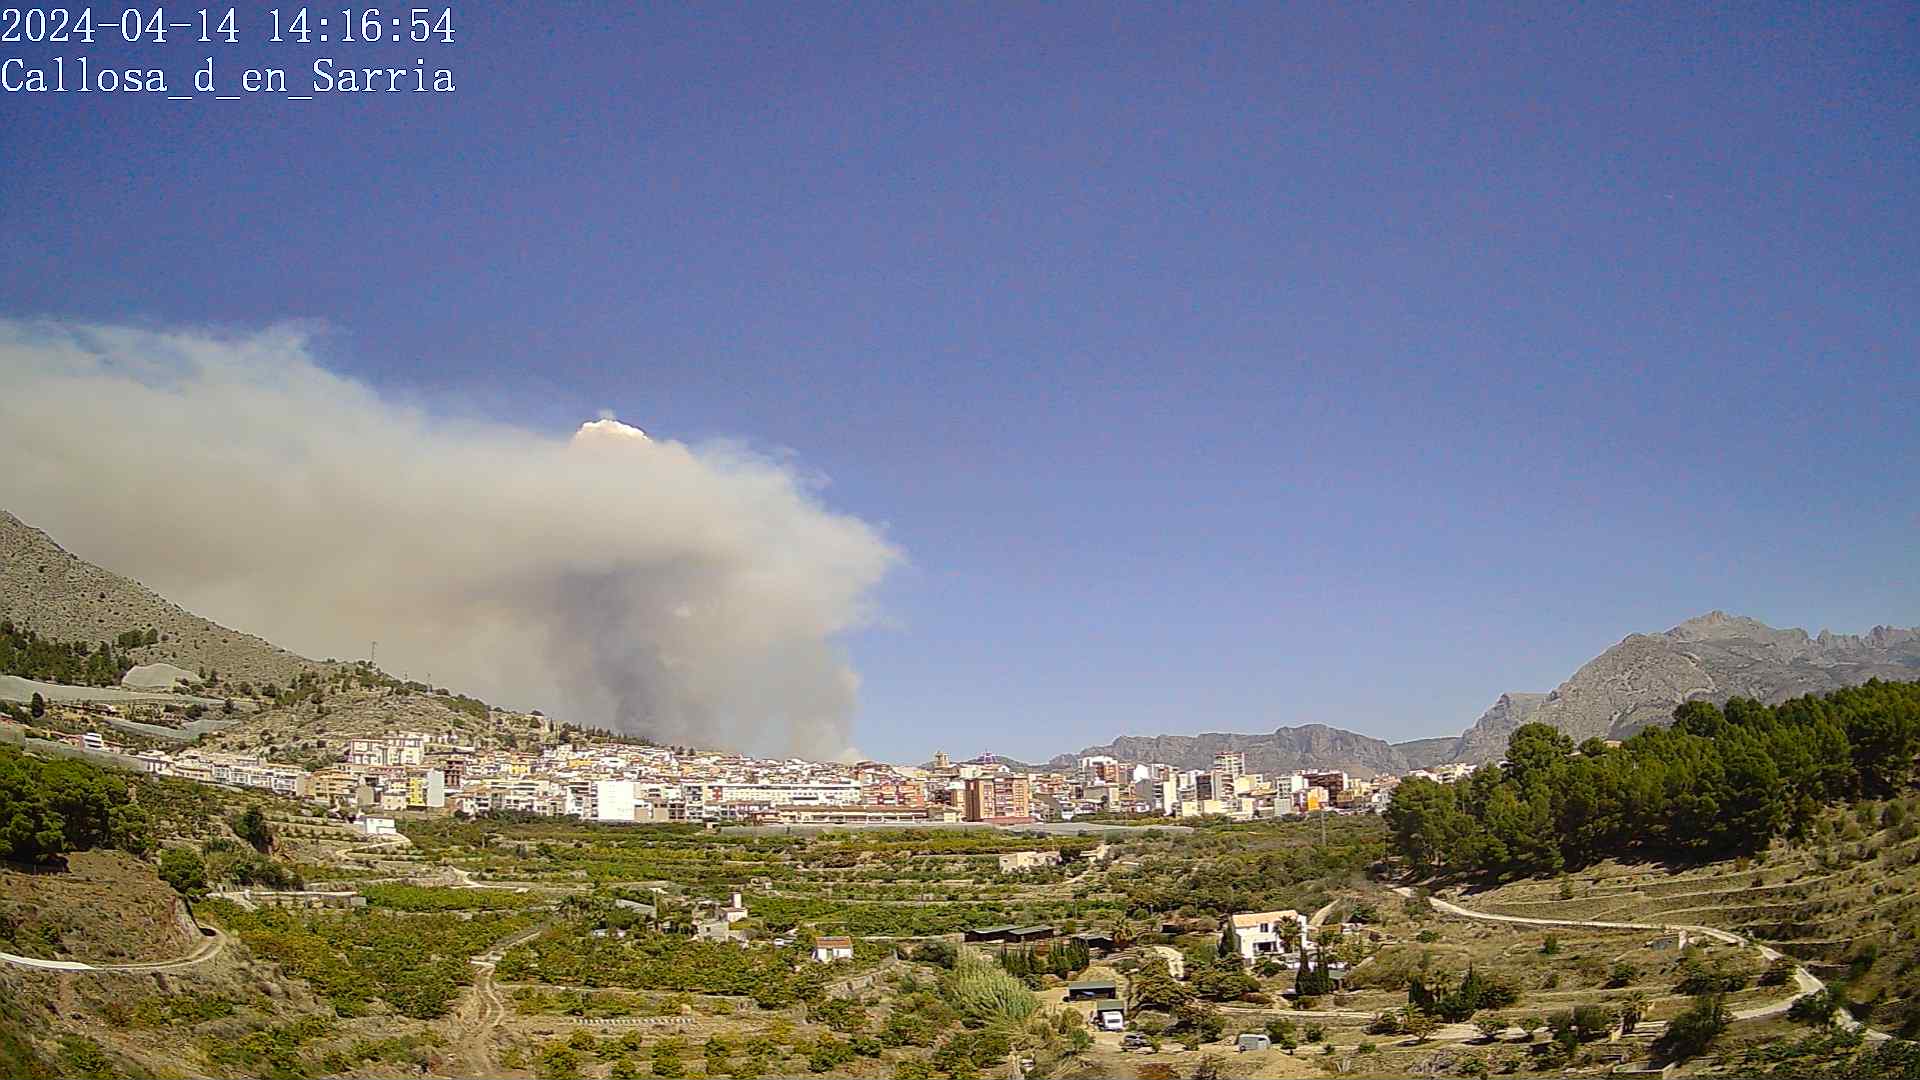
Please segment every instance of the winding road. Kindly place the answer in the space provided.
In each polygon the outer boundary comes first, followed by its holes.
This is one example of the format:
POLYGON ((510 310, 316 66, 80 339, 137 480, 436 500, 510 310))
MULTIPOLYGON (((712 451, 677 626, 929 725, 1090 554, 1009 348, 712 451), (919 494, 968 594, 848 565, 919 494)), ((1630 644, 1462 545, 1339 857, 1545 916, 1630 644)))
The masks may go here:
POLYGON ((226 935, 212 929, 196 948, 184 956, 174 959, 116 964, 92 964, 75 961, 47 960, 0 952, 0 962, 27 968, 65 972, 114 972, 143 973, 174 970, 198 965, 220 954, 226 946, 226 935))
MULTIPOLYGON (((1783 957, 1779 951, 1727 930, 1701 925, 1679 924, 1658 924, 1513 916, 1476 911, 1429 895, 1426 901, 1438 912, 1463 918, 1519 925, 1607 929, 1642 930, 1703 936, 1728 944, 1756 949, 1763 959, 1771 962, 1783 957)), ((1733 1020, 1763 1019, 1785 1014, 1798 999, 1825 990, 1825 983, 1797 964, 1792 971, 1797 993, 1779 1001, 1733 1012, 1733 1020)), ((1891 1038, 1886 1034, 1866 1027, 1843 1008, 1834 1013, 1834 1023, 1850 1031, 1859 1031, 1866 1037, 1877 1041, 1891 1038)), ((1405 898, 1415 898, 1413 888, 1406 886, 1395 886, 1393 891, 1405 898)))

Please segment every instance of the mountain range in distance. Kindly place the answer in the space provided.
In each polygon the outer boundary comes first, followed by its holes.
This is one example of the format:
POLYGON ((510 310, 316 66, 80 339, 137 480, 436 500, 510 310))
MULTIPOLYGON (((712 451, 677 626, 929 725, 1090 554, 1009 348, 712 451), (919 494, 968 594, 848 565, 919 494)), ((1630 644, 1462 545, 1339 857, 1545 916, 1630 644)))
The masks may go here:
POLYGON ((1677 705, 1696 698, 1721 703, 1736 695, 1771 703, 1880 679, 1920 679, 1920 630, 1878 626, 1865 635, 1809 634, 1801 629, 1776 629, 1756 620, 1713 610, 1660 634, 1633 634, 1591 660, 1550 693, 1505 693, 1462 734, 1394 743, 1319 724, 1280 728, 1265 734, 1217 733, 1123 737, 1050 760, 1048 768, 1070 768, 1083 756, 1107 755, 1124 761, 1164 763, 1182 769, 1207 769, 1218 752, 1242 752, 1250 772, 1289 773, 1303 769, 1338 769, 1358 774, 1399 773, 1448 762, 1488 763, 1502 758, 1510 733, 1529 722, 1549 723, 1579 741, 1589 738, 1622 739, 1646 727, 1666 722, 1677 705))
MULTIPOLYGON (((1863 635, 1810 634, 1716 611, 1685 622, 1663 633, 1631 635, 1590 661, 1550 693, 1505 693, 1461 735, 1393 743, 1321 724, 1282 727, 1270 733, 1127 736, 1043 763, 1048 768, 1072 767, 1079 757, 1104 754, 1130 762, 1162 762, 1183 769, 1208 769, 1218 752, 1242 751, 1250 771, 1282 774, 1300 769, 1340 769, 1359 774, 1398 773, 1450 761, 1482 763, 1500 759, 1510 733, 1527 722, 1547 722, 1576 738, 1621 738, 1668 719, 1675 705, 1698 697, 1720 703, 1735 695, 1770 703, 1879 679, 1920 679, 1920 630, 1878 627, 1863 635)), ((159 641, 130 651, 137 664, 174 664, 187 670, 216 671, 230 679, 287 684, 304 671, 323 671, 331 665, 301 657, 252 635, 219 625, 173 604, 140 583, 75 557, 42 532, 0 510, 0 617, 58 641, 109 641, 128 629, 154 628, 159 641)))

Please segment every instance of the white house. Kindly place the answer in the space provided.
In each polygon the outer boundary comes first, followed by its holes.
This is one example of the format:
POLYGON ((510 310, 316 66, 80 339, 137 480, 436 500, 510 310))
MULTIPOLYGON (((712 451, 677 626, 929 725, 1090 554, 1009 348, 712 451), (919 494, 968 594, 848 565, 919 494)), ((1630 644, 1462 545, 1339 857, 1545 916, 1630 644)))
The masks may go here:
POLYGON ((851 960, 854 956, 851 937, 841 936, 823 936, 816 939, 812 954, 814 961, 822 963, 829 963, 839 960, 851 960))
POLYGON ((1290 951, 1287 946, 1289 939, 1296 946, 1309 941, 1307 917, 1295 910, 1235 914, 1230 917, 1239 955, 1248 962, 1285 955, 1290 951))
POLYGON ((369 836, 389 836, 398 835, 395 819, 386 817, 362 817, 353 824, 355 829, 369 836))

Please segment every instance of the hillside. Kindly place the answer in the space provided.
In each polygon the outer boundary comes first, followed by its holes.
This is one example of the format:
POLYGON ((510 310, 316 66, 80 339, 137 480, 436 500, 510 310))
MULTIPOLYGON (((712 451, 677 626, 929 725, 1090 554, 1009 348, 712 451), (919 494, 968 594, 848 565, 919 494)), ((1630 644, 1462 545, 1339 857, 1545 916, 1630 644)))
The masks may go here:
POLYGON ((1511 733, 1529 722, 1549 723, 1579 741, 1591 737, 1618 739, 1669 720, 1676 705, 1692 699, 1722 703, 1736 696, 1772 703, 1860 684, 1872 678, 1910 679, 1920 675, 1920 630, 1878 626, 1865 635, 1810 634, 1800 629, 1778 630, 1755 620, 1716 611, 1690 620, 1661 634, 1633 634, 1587 663, 1551 693, 1515 692, 1504 694, 1463 734, 1391 743, 1321 724, 1279 728, 1269 734, 1209 733, 1194 735, 1126 736, 1050 760, 1048 768, 1070 767, 1081 757, 1105 754, 1129 762, 1162 762, 1184 769, 1209 769, 1215 753, 1243 751, 1249 770, 1268 773, 1318 768, 1342 769, 1355 774, 1398 773, 1455 761, 1482 763, 1500 759, 1511 733))
POLYGON ((1912 965, 1912 945, 1920 920, 1920 799, 1908 794, 1901 799, 1861 804, 1824 815, 1801 841, 1781 840, 1759 855, 1682 867, 1606 860, 1561 879, 1529 878, 1468 897, 1475 910, 1529 918, 1688 923, 1729 929, 1776 948, 1833 986, 1854 1012, 1874 1025, 1909 1037, 1920 1032, 1920 971, 1912 965))
POLYGON ((1736 695, 1771 703, 1863 683, 1871 678, 1910 679, 1920 673, 1920 630, 1878 627, 1865 635, 1808 634, 1800 629, 1775 629, 1758 621, 1717 611, 1687 621, 1661 634, 1633 634, 1586 664, 1548 695, 1515 693, 1503 695, 1452 747, 1443 760, 1482 762, 1497 760, 1505 750, 1509 734, 1528 722, 1548 723, 1579 741, 1592 737, 1618 739, 1668 719, 1676 705, 1693 699, 1723 703, 1736 695))
POLYGON ((1428 768, 1452 760, 1449 756, 1458 740, 1457 736, 1440 736, 1392 744, 1394 749, 1403 755, 1410 769, 1428 768))
POLYGON ((1072 767, 1079 757, 1107 755, 1129 762, 1161 762, 1183 769, 1209 769, 1217 753, 1238 751, 1246 754, 1246 767, 1251 772, 1286 773, 1301 769, 1340 769, 1365 776, 1378 772, 1404 772, 1410 767, 1405 756, 1393 746, 1381 740, 1324 725, 1314 724, 1295 727, 1282 727, 1269 734, 1207 733, 1192 735, 1123 736, 1106 745, 1085 748, 1077 753, 1059 755, 1048 764, 1053 768, 1072 767))
POLYGON ((222 750, 258 753, 271 759, 315 766, 340 756, 348 739, 386 736, 401 731, 418 732, 468 745, 537 744, 553 727, 543 716, 491 709, 476 700, 428 690, 419 684, 408 686, 364 667, 339 670, 319 685, 304 683, 278 701, 207 737, 207 743, 222 750))
POLYGON ((300 674, 323 666, 254 637, 194 615, 139 583, 74 557, 45 534, 0 510, 0 617, 51 640, 83 643, 111 642, 127 630, 156 630, 158 642, 126 650, 135 664, 171 663, 187 670, 213 672, 225 681, 288 684, 300 674))

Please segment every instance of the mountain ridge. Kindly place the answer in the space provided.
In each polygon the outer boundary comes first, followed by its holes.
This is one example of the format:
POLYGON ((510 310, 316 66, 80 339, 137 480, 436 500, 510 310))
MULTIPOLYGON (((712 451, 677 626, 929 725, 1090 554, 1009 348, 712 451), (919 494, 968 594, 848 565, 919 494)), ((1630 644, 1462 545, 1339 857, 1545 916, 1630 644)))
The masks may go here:
POLYGON ((1668 720, 1674 707, 1695 698, 1721 704, 1735 695, 1772 703, 1867 682, 1871 678, 1920 678, 1920 629, 1877 625, 1865 634, 1808 633, 1800 628, 1776 629, 1756 619, 1713 610, 1658 634, 1631 634, 1580 667, 1548 694, 1505 694, 1458 738, 1448 759, 1478 763, 1499 760, 1511 732, 1526 723, 1547 722, 1578 740, 1592 738, 1619 739, 1668 720))
POLYGON ((1130 762, 1160 762, 1182 769, 1210 769, 1215 753, 1238 751, 1246 754, 1246 766, 1249 772, 1282 773, 1303 769, 1340 769, 1369 776, 1377 772, 1404 772, 1409 768, 1407 756, 1386 741, 1320 723, 1280 727, 1269 733, 1208 732, 1189 735, 1120 736, 1109 743, 1054 757, 1047 763, 1050 768, 1071 767, 1080 757, 1106 755, 1130 762))
POLYGON ((0 617, 55 641, 110 642, 125 630, 154 628, 163 638, 158 643, 129 649, 128 654, 140 664, 170 663, 191 671, 216 672, 227 681, 288 684, 301 673, 326 667, 262 639, 208 620, 168 600, 141 583, 72 555, 44 532, 0 508, 0 617))
POLYGON ((1404 772, 1448 762, 1488 763, 1503 756, 1510 733, 1528 722, 1547 722, 1576 738, 1624 738, 1646 727, 1666 722, 1677 705, 1697 698, 1721 704, 1736 695, 1771 703, 1882 678, 1920 678, 1920 629, 1878 625, 1864 634, 1809 633, 1799 628, 1776 629, 1756 619, 1715 610, 1687 620, 1662 633, 1633 633, 1587 662, 1551 692, 1506 692, 1458 736, 1437 736, 1394 743, 1322 724, 1283 726, 1270 733, 1209 732, 1192 735, 1128 735, 1049 760, 1048 768, 1070 767, 1082 756, 1106 755, 1132 762, 1160 762, 1182 769, 1209 769, 1214 753, 1237 750, 1246 754, 1249 772, 1290 772, 1300 769, 1343 769, 1351 773, 1404 772))

